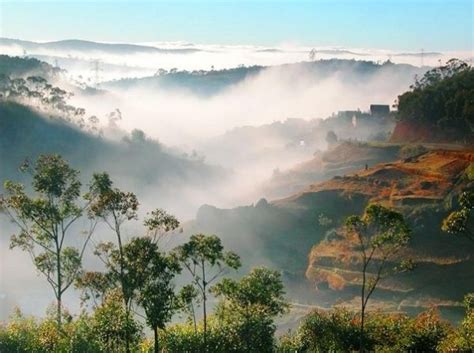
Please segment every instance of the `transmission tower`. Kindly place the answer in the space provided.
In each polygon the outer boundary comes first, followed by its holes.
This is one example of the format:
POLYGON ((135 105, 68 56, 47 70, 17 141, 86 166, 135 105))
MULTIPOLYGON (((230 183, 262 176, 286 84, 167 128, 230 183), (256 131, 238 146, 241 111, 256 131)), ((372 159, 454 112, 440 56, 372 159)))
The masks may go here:
POLYGON ((101 65, 101 61, 98 59, 96 59, 92 61, 92 66, 91 68, 94 79, 94 82, 95 88, 98 88, 100 84, 100 73, 102 70, 101 65))
POLYGON ((424 65, 424 50, 422 47, 421 52, 421 67, 425 66, 424 65))

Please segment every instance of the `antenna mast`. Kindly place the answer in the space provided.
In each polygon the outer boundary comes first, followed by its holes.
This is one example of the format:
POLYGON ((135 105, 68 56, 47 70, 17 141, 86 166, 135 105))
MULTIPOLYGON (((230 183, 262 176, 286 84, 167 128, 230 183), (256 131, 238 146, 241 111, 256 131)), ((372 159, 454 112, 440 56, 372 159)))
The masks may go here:
POLYGON ((100 66, 101 63, 99 59, 94 59, 96 60, 92 61, 92 71, 94 79, 94 82, 95 88, 99 88, 100 84, 100 71, 102 71, 101 67, 100 66))

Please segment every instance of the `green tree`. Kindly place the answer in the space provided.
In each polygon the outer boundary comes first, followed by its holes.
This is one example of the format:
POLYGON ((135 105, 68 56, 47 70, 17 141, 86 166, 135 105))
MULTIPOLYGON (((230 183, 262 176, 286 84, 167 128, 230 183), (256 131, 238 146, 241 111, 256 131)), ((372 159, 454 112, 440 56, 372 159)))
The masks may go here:
POLYGON ((474 240, 474 227, 473 223, 474 197, 474 190, 469 190, 462 193, 459 198, 459 209, 451 212, 443 221, 442 230, 451 234, 464 236, 469 239, 474 240))
POLYGON ((411 232, 409 227, 405 221, 403 215, 397 212, 386 208, 380 205, 372 204, 366 208, 363 216, 351 216, 346 219, 345 226, 345 235, 348 240, 355 243, 354 249, 358 255, 362 267, 361 300, 360 341, 360 351, 364 352, 364 329, 366 308, 370 298, 381 280, 393 274, 411 269, 413 265, 410 260, 399 261, 399 252, 406 247, 411 237, 411 232))
POLYGON ((196 234, 191 236, 190 240, 186 243, 177 248, 178 257, 183 265, 192 276, 193 282, 200 294, 202 300, 203 310, 203 330, 204 346, 207 347, 207 297, 210 286, 215 281, 229 269, 238 269, 241 265, 240 259, 238 255, 232 252, 225 252, 220 239, 215 235, 196 234))
POLYGON ((241 337, 245 344, 244 349, 245 352, 269 352, 273 351, 273 336, 275 328, 273 322, 274 317, 282 314, 288 309, 288 304, 284 297, 285 292, 280 273, 263 267, 251 270, 251 272, 238 281, 226 278, 212 288, 212 292, 217 296, 222 296, 225 300, 220 306, 221 316, 226 316, 233 322, 242 322, 241 328, 242 332, 241 337))
POLYGON ((158 245, 149 238, 135 238, 124 247, 125 257, 125 268, 128 276, 134 278, 128 282, 136 285, 136 301, 144 310, 147 323, 154 333, 154 352, 159 353, 159 347, 158 330, 163 330, 179 307, 177 297, 174 291, 174 285, 173 281, 175 277, 181 270, 179 263, 175 257, 166 255, 159 251, 158 245))
POLYGON ((182 287, 178 294, 179 306, 181 311, 188 315, 188 321, 192 321, 193 326, 194 328, 194 332, 197 333, 197 325, 196 316, 195 303, 199 305, 198 298, 199 294, 197 290, 194 285, 190 284, 182 287))
POLYGON ((429 126, 444 128, 442 132, 449 133, 449 137, 463 139, 468 142, 474 131, 474 71, 472 67, 457 59, 451 59, 445 64, 426 72, 422 78, 416 80, 410 91, 404 93, 398 97, 397 110, 397 116, 398 120, 420 122, 429 126))
POLYGON ((123 299, 119 290, 112 290, 107 295, 104 301, 94 312, 92 316, 91 328, 100 347, 100 352, 126 352, 130 351, 130 346, 138 346, 141 336, 142 328, 133 318, 129 311, 125 310, 123 303, 123 299))
MULTIPOLYGON (((95 253, 104 262, 111 273, 119 283, 125 310, 130 317, 134 286, 128 280, 134 280, 132 276, 127 276, 125 272, 123 226, 125 222, 136 220, 139 203, 136 195, 130 192, 126 192, 114 187, 112 181, 107 173, 102 173, 93 175, 93 186, 87 196, 91 201, 90 212, 91 217, 102 219, 115 234, 117 245, 111 242, 104 242, 97 245, 95 253)), ((130 352, 129 342, 126 340, 126 351, 130 352)))
POLYGON ((57 302, 57 326, 61 329, 61 320, 62 298, 65 292, 74 282, 81 270, 82 257, 95 228, 96 221, 92 218, 89 229, 80 238, 78 230, 72 227, 83 215, 93 198, 86 202, 81 202, 81 184, 78 178, 78 172, 70 167, 67 162, 58 155, 41 155, 32 167, 27 162, 20 170, 32 174, 32 185, 35 195, 31 196, 26 193, 24 184, 6 181, 4 185, 6 194, 0 198, 0 208, 19 229, 19 233, 11 237, 10 248, 17 247, 29 253, 36 268, 46 277, 47 281, 52 288, 57 302), (83 244, 78 248, 68 245, 71 242, 83 244), (73 233, 74 237, 69 234, 73 233))
POLYGON ((104 303, 105 297, 108 291, 112 289, 114 285, 112 278, 108 275, 110 274, 97 271, 85 271, 75 280, 75 288, 81 290, 81 305, 83 305, 90 301, 92 304, 92 308, 96 308, 100 305, 104 303))

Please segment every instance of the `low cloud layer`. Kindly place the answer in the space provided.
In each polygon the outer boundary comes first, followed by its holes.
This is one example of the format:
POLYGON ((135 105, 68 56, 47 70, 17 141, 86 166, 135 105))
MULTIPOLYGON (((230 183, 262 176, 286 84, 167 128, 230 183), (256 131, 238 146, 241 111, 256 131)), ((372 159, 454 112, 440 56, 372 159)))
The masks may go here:
POLYGON ((135 47, 128 47, 125 43, 123 48, 94 42, 72 41, 40 43, 26 42, 4 39, 0 39, 0 52, 10 55, 26 55, 39 57, 53 64, 57 63, 68 70, 72 78, 91 82, 95 81, 94 62, 99 59, 100 81, 105 81, 127 77, 144 77, 154 74, 158 69, 199 70, 223 69, 255 65, 270 66, 311 60, 334 59, 344 59, 367 60, 378 62, 390 61, 418 66, 433 66, 445 61, 450 58, 455 57, 472 61, 472 52, 466 52, 403 52, 390 50, 362 48, 326 47, 313 47, 288 44, 271 47, 248 45, 208 45, 179 42, 158 42, 134 43, 135 47), (88 46, 83 43, 94 43, 88 46), (313 49, 314 56, 310 54, 313 49))

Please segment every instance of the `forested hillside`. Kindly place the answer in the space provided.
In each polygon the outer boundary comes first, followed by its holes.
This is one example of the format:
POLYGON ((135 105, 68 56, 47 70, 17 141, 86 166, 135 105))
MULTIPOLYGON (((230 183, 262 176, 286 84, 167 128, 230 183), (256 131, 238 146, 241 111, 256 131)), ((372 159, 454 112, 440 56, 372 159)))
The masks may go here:
POLYGON ((474 71, 472 67, 461 61, 452 58, 446 65, 435 68, 427 72, 412 85, 410 91, 406 92, 398 97, 398 111, 397 116, 400 122, 395 129, 391 141, 408 141, 443 142, 457 142, 472 143, 474 136, 474 71))
POLYGON ((121 176, 122 183, 143 187, 149 187, 153 186, 159 188, 165 183, 203 185, 222 175, 224 171, 218 168, 206 165, 201 161, 185 157, 150 139, 142 132, 137 130, 119 142, 113 142, 96 135, 91 134, 61 119, 44 117, 28 107, 13 102, 0 102, 0 162, 2 166, 0 173, 0 179, 13 178, 18 176, 17 167, 26 159, 35 160, 38 155, 46 153, 59 153, 73 163, 80 166, 86 175, 90 175, 93 171, 100 170, 108 171, 121 176))

